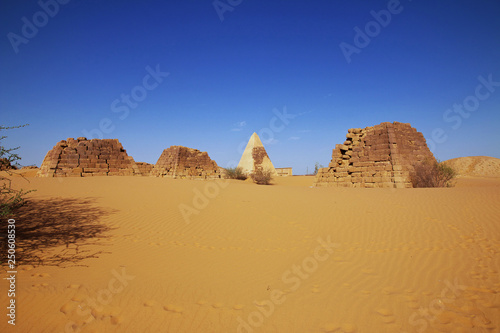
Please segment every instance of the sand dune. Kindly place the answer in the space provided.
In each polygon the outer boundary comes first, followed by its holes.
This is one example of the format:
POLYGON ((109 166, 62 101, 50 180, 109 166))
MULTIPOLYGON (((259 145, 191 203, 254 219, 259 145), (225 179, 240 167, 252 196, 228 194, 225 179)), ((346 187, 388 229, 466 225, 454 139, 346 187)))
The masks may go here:
MULTIPOLYGON (((24 252, 40 255, 42 261, 20 266, 17 278, 17 323, 14 331, 4 318, 0 323, 0 331, 33 332, 490 332, 500 330, 500 280, 499 276, 500 228, 500 178, 458 180, 457 187, 440 189, 391 189, 311 188, 313 177, 279 177, 273 186, 260 186, 240 181, 203 181, 142 177, 30 178, 14 177, 14 186, 38 190, 30 194, 31 201, 48 208, 19 214, 16 223, 19 232, 38 221, 48 229, 42 233, 60 241, 56 244, 46 244, 35 238, 25 242, 24 252), (29 251, 29 242, 43 249, 43 253, 29 251)), ((0 304, 7 304, 6 281, 1 280, 0 304)))
POLYGON ((460 176, 468 176, 491 177, 500 177, 500 159, 492 157, 484 156, 472 156, 470 157, 463 157, 451 159, 444 162, 452 167, 457 171, 460 176))

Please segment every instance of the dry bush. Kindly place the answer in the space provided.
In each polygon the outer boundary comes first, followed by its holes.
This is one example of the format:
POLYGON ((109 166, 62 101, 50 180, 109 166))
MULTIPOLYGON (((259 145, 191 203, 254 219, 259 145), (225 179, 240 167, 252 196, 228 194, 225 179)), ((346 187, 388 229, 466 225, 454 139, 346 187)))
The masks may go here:
POLYGON ((449 166, 441 162, 435 161, 430 162, 426 161, 427 162, 418 163, 414 166, 414 170, 409 177, 414 188, 442 187, 450 187, 455 185, 452 181, 455 178, 456 174, 455 170, 449 166))
POLYGON ((250 175, 253 181, 258 184, 261 185, 270 185, 271 183, 272 177, 272 173, 271 171, 266 169, 266 170, 259 169, 250 175))
POLYGON ((248 178, 246 174, 244 173, 242 168, 241 167, 238 167, 234 168, 229 168, 225 169, 225 177, 229 179, 232 179, 245 180, 248 178))

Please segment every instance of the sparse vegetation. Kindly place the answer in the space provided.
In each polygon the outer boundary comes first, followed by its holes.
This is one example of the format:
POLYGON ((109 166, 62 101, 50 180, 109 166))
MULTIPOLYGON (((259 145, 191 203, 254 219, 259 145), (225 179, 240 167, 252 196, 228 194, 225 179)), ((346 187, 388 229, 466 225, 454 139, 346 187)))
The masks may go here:
POLYGON ((318 172, 320 168, 323 168, 324 166, 319 164, 317 161, 315 164, 315 168, 313 174, 313 175, 317 175, 318 172))
POLYGON ((225 169, 225 177, 229 179, 232 179, 245 180, 248 178, 246 174, 244 173, 242 168, 238 167, 234 168, 229 168, 225 169))
POLYGON ((257 184, 262 185, 270 185, 271 183, 272 177, 272 173, 270 170, 264 169, 266 170, 259 169, 252 173, 251 176, 252 180, 257 184))
MULTIPOLYGON (((4 217, 12 214, 13 210, 23 205, 25 201, 24 196, 31 191, 17 190, 12 187, 11 180, 8 176, 10 175, 10 170, 6 169, 7 176, 0 175, 0 217, 4 217)), ((7 136, 2 135, 0 138, 0 158, 6 166, 8 165, 12 165, 21 159, 14 151, 21 147, 9 148, 5 148, 1 143, 7 136)), ((20 125, 22 126, 5 127, 0 125, 0 131, 2 130, 20 128, 28 125, 20 125)))
POLYGON ((414 188, 439 187, 450 187, 454 186, 453 180, 456 176, 456 171, 451 167, 439 161, 428 161, 414 165, 414 170, 410 176, 411 182, 414 188))

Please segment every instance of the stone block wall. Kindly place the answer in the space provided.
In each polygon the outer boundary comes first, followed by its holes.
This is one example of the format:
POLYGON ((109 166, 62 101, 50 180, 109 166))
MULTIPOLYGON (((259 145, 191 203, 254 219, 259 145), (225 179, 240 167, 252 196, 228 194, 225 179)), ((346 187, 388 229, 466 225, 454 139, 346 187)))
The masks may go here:
POLYGON ((154 164, 152 164, 144 162, 136 162, 137 168, 138 166, 139 171, 142 176, 150 176, 151 174, 151 172, 154 166, 154 164))
POLYGON ((315 180, 314 186, 355 187, 394 187, 398 188, 411 187, 410 174, 413 170, 413 166, 417 163, 436 160, 430 151, 422 134, 408 124, 396 122, 392 123, 386 122, 372 127, 349 129, 344 144, 337 144, 332 154, 332 160, 328 167, 319 170, 315 180))
POLYGON ((185 178, 194 179, 210 179, 221 178, 222 173, 215 161, 211 160, 207 152, 202 152, 198 150, 181 146, 171 146, 163 151, 157 162, 151 171, 151 175, 159 177, 185 178))
POLYGON ((118 139, 96 139, 88 140, 82 136, 76 139, 70 138, 58 142, 46 155, 37 174, 37 177, 66 177, 109 176, 116 175, 120 176, 131 175, 138 175, 140 172, 133 158, 126 153, 118 139))

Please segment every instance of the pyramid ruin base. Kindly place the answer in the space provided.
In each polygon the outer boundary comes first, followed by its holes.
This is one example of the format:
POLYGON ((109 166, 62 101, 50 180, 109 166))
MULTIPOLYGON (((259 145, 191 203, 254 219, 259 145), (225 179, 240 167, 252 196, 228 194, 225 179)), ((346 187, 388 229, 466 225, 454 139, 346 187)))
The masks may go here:
POLYGON ((101 176, 118 176, 139 175, 140 172, 133 158, 126 153, 118 139, 96 139, 88 140, 82 136, 76 139, 70 138, 59 142, 47 153, 37 174, 37 177, 78 177, 101 176))
POLYGON ((313 186, 380 188, 407 188, 412 187, 410 176, 416 163, 435 161, 434 156, 430 151, 422 134, 408 124, 396 122, 392 123, 386 122, 372 127, 349 129, 344 144, 337 144, 332 154, 332 160, 328 167, 319 169, 313 186))
POLYGON ((215 179, 222 178, 222 168, 219 167, 215 161, 211 160, 207 152, 202 152, 198 150, 181 146, 171 146, 163 151, 157 162, 151 172, 151 176, 162 177, 169 177, 179 179, 215 179))

